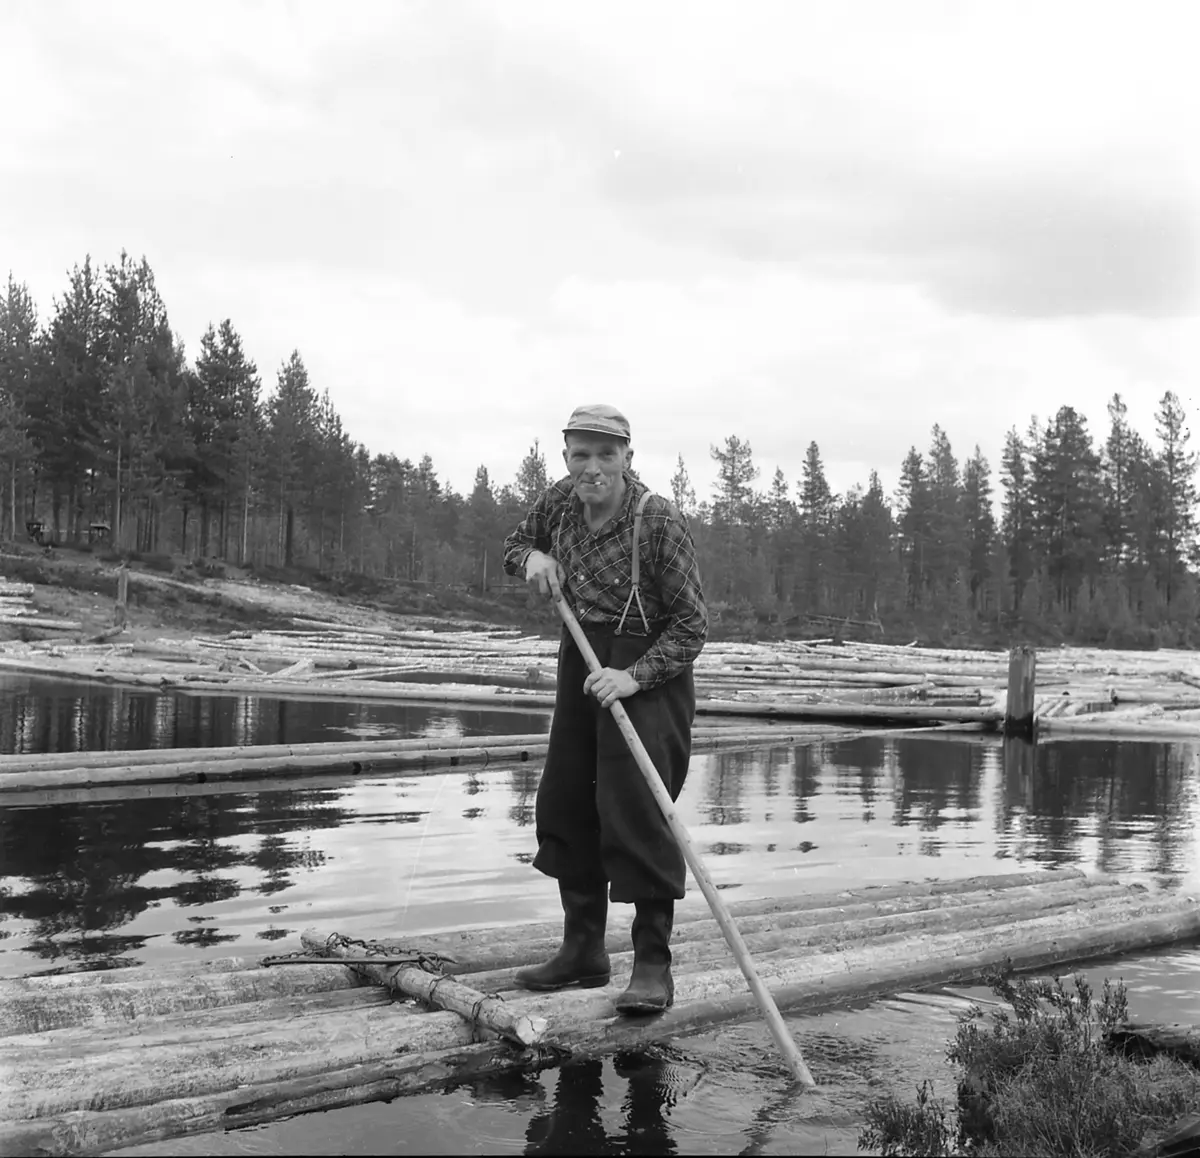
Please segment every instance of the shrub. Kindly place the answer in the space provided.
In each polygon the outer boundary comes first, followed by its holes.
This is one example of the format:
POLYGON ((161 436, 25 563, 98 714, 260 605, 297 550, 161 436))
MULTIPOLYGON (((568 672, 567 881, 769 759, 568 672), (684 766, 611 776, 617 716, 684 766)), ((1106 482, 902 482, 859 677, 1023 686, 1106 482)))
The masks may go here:
POLYGON ((952 1125, 944 1104, 931 1098, 929 1083, 924 1081, 917 1091, 915 1104, 909 1106, 891 1094, 870 1103, 866 1111, 867 1124, 859 1138, 859 1148, 883 1155, 924 1155, 937 1158, 955 1153, 956 1128, 952 1125))
POLYGON ((1072 992, 1057 978, 1052 982, 992 977, 991 990, 1011 1007, 992 1012, 990 1029, 981 1027, 983 1013, 976 1005, 960 1018, 956 1033, 946 1057, 961 1069, 955 1112, 931 1098, 927 1083, 919 1089, 916 1104, 906 1104, 889 1095, 868 1105, 858 1147, 887 1155, 1080 1155, 1113 1156, 1129 1154, 1148 1136, 1165 1130, 1183 1114, 1200 1106, 1200 1075, 1183 1063, 1163 1056, 1143 1064, 1110 1051, 1105 1035, 1127 1019, 1127 997, 1123 984, 1106 981, 1098 1004, 1086 979, 1076 976, 1072 992))

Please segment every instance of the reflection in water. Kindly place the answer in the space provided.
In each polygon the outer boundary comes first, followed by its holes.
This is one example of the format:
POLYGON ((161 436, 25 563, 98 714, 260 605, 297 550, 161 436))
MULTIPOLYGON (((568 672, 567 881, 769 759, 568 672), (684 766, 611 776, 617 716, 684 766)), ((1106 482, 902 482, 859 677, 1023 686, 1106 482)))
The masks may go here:
MULTIPOLYGON (((314 785, 288 780, 272 791, 224 785, 220 795, 163 786, 135 799, 0 807, 0 977, 51 966, 98 967, 158 961, 281 939, 321 922, 353 935, 395 935, 559 917, 557 897, 549 882, 528 867, 535 849, 534 810, 540 767, 533 763, 428 776, 406 775, 314 785)), ((779 896, 862 883, 1068 865, 1126 874, 1152 874, 1173 883, 1200 871, 1200 747, 1182 744, 1044 743, 1035 748, 996 739, 862 738, 789 749, 698 755, 678 805, 716 883, 742 897, 779 896)), ((295 728, 328 729, 358 706, 305 704, 257 710, 242 718, 273 719, 270 736, 296 739, 295 728)), ((145 705, 145 719, 178 722, 182 710, 197 712, 214 727, 240 702, 163 700, 145 705)), ((472 712, 461 717, 461 727, 485 733, 530 720, 515 714, 472 712)), ((397 729, 429 727, 433 712, 401 708, 397 729)), ((127 703, 123 694, 109 692, 110 703, 127 703)))
POLYGON ((624 1051, 613 1058, 615 1074, 627 1082, 623 1100, 621 1130, 608 1132, 600 1110, 605 1099, 604 1063, 595 1057, 559 1066, 552 1105, 531 1117, 526 1130, 526 1154, 597 1155, 672 1155, 678 1152, 664 1114, 674 1102, 676 1093, 671 1080, 673 1068, 668 1060, 649 1052, 624 1051))
MULTIPOLYGON (((291 888, 297 872, 311 872, 325 864, 325 854, 287 836, 337 828, 354 817, 351 812, 299 788, 252 795, 128 801, 0 811, 0 847, 4 848, 3 877, 8 887, 0 897, 0 920, 13 915, 28 923, 24 952, 42 960, 114 965, 137 963, 126 956, 146 947, 146 935, 116 935, 149 910, 170 904, 182 910, 217 910, 248 892, 267 898, 291 888)), ((208 913, 185 917, 192 927, 177 927, 170 933, 177 945, 199 949, 238 938, 203 925, 213 919, 208 913)))
POLYGON ((1005 751, 1003 806, 997 818, 1001 831, 1011 834, 1012 847, 1036 859, 1058 864, 1085 861, 1098 870, 1114 872, 1128 867, 1130 847, 1145 847, 1139 869, 1175 882, 1196 869, 1197 771, 1200 752, 1195 745, 1137 744, 1054 744, 1042 746, 1033 757, 1021 750, 1005 751))
MULTIPOLYGON (((0 806, 0 977, 65 967, 104 967, 265 952, 313 927, 355 935, 415 937, 447 929, 559 918, 553 884, 531 869, 538 763, 321 783, 282 780, 275 790, 225 784, 220 795, 165 785, 131 799, 0 806)), ((791 895, 864 884, 1066 865, 1176 880, 1200 876, 1200 744, 1002 742, 913 736, 697 756, 678 806, 719 888, 736 890, 731 899, 791 895)), ((900 1015, 873 1009, 837 1011, 793 1022, 822 1088, 791 1104, 764 1026, 756 1021, 688 1039, 688 1055, 663 1047, 570 1064, 541 1074, 486 1077, 459 1090, 283 1123, 261 1130, 156 1143, 153 1153, 514 1153, 613 1154, 854 1152, 862 1102, 886 1086, 909 1098, 915 1057, 924 1075, 941 1064, 953 1028, 949 1012, 900 1015)), ((104 742, 132 747, 337 739, 358 735, 496 734, 545 730, 549 715, 377 706, 144 696, 103 689, 58 689, 39 700, 25 684, 23 706, 0 706, 0 741, 11 750, 78 748, 104 742)), ((1105 971, 1148 985, 1160 1004, 1136 1007, 1150 1020, 1195 1019, 1200 949, 1181 947, 1105 971)))
POLYGON ((469 735, 538 733, 549 731, 550 713, 510 711, 452 711, 443 707, 343 701, 293 701, 244 696, 160 695, 152 692, 96 685, 0 676, 0 754, 231 746, 431 736, 445 739, 469 735))

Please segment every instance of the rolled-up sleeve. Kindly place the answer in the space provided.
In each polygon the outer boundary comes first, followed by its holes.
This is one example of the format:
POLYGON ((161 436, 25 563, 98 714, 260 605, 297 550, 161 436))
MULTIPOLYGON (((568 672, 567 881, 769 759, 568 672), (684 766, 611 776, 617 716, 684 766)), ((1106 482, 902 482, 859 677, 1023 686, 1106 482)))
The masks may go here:
POLYGON ((506 573, 523 579, 528 555, 534 550, 549 552, 551 545, 549 517, 553 487, 542 494, 515 529, 506 537, 503 550, 503 567, 506 573))
POLYGON ((657 585, 667 623, 654 645, 628 669, 643 690, 657 686, 678 675, 694 662, 702 650, 707 638, 708 614, 702 590, 694 543, 686 524, 675 517, 664 518, 653 539, 657 585))

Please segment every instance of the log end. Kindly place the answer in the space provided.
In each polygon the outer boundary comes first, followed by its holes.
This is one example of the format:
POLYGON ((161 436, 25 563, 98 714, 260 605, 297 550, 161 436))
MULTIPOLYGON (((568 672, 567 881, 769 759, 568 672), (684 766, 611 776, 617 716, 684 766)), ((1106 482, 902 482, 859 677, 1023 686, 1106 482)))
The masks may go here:
POLYGON ((539 1044, 544 1037, 549 1027, 549 1020, 543 1017, 524 1015, 515 1020, 513 1027, 514 1034, 525 1048, 539 1044))

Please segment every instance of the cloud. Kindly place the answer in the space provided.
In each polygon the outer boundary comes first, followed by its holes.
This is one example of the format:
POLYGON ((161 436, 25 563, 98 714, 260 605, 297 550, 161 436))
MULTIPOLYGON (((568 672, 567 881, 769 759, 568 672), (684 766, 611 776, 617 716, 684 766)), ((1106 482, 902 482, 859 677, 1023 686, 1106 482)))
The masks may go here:
POLYGON ((634 419, 639 468, 663 488, 681 451, 702 494, 712 482, 708 448, 734 432, 752 442, 765 484, 778 464, 794 483, 809 440, 819 442, 834 488, 842 491, 878 467, 890 491, 907 446, 925 449, 936 420, 963 458, 977 440, 996 467, 1005 429, 1069 403, 1086 412, 1100 438, 1107 396, 1119 389, 1145 435, 1163 389, 1189 396, 1200 354, 1194 312, 1198 117, 1191 43, 1166 4, 1129 17, 1101 6, 969 3, 717 4, 617 0, 595 8, 557 3, 239 4, 220 9, 179 1, 170 5, 0 5, 0 68, 24 99, 0 157, 0 251, 46 313, 72 262, 146 253, 176 326, 194 353, 206 324, 231 316, 270 389, 279 363, 298 346, 318 389, 328 388, 351 433, 373 449, 415 458, 428 450, 443 477, 466 490, 480 462, 506 482, 535 436, 555 454, 562 418, 579 400, 613 400, 634 419))
POLYGON ((797 20, 797 6, 750 4, 749 32, 704 10, 682 27, 669 6, 649 5, 640 19, 618 4, 602 28, 537 9, 539 25, 510 16, 495 21, 495 54, 511 62, 503 90, 481 107, 463 102, 456 110, 481 132, 537 123, 596 152, 611 144, 614 160, 590 170, 596 192, 649 234, 755 263, 780 263, 829 276, 873 277, 917 285, 947 308, 1002 316, 1077 317, 1098 314, 1184 316, 1195 308, 1200 242, 1197 171, 1180 158, 1197 120, 1195 86, 1168 70, 1191 68, 1177 47, 1165 49, 1153 87, 1130 80, 1148 45, 1164 49, 1153 22, 1132 31, 1092 11, 1081 24, 1038 11, 1038 38, 1020 21, 1021 7, 1004 23, 960 16, 943 4, 894 13, 873 5, 853 5, 879 32, 867 42, 853 21, 797 20), (882 31, 894 37, 884 55, 877 40, 882 31))

